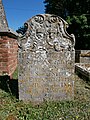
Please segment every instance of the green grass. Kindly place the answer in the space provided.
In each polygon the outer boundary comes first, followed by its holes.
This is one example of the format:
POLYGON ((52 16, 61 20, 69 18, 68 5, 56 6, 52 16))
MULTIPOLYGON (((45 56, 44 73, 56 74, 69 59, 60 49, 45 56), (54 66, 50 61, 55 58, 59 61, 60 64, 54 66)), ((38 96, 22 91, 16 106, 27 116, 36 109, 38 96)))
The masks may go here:
POLYGON ((12 77, 15 79, 18 79, 18 68, 16 68, 15 72, 14 72, 12 77))
MULTIPOLYGON (((12 95, 11 94, 4 91, 0 89, 0 120, 90 120, 90 84, 85 81, 81 79, 76 75, 75 76, 75 89, 74 100, 72 101, 55 101, 57 102, 51 101, 45 101, 41 104, 39 105, 34 105, 30 103, 25 103, 22 101, 20 101, 17 99, 12 95)), ((15 78, 17 75, 18 74, 15 74, 15 78)))

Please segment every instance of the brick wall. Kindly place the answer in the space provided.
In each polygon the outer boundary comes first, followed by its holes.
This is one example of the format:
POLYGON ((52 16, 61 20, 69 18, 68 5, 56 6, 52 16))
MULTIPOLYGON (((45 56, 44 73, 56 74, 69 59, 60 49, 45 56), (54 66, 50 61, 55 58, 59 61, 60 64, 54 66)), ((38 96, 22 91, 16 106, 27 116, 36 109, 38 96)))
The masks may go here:
POLYGON ((7 36, 1 36, 0 41, 0 75, 7 75, 11 76, 15 70, 17 66, 17 57, 18 47, 17 40, 13 38, 11 38, 7 36))

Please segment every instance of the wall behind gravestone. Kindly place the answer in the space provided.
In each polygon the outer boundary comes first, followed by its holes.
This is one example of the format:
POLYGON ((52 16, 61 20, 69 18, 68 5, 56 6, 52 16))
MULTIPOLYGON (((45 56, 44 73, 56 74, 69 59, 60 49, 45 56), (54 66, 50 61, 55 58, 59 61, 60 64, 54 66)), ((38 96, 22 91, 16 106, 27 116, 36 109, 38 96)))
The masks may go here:
POLYGON ((22 100, 26 101, 39 102, 43 101, 43 99, 55 100, 64 99, 69 99, 73 98, 74 86, 74 75, 73 77, 74 69, 74 56, 75 58, 74 51, 74 46, 75 40, 74 35, 70 35, 66 32, 66 28, 68 25, 63 19, 54 15, 44 14, 42 15, 37 15, 28 20, 25 24, 26 27, 27 25, 27 30, 26 32, 19 41, 21 48, 19 51, 19 99, 22 100))
POLYGON ((12 75, 14 72, 17 66, 17 62, 18 52, 18 44, 16 38, 12 38, 7 36, 0 36, 0 76, 6 75, 10 75, 8 76, 12 77, 12 75))
POLYGON ((75 62, 78 63, 86 63, 90 64, 90 50, 75 50, 75 62))
POLYGON ((80 63, 86 63, 90 64, 90 50, 81 50, 80 59, 80 63))
POLYGON ((17 57, 18 53, 17 55, 18 49, 18 45, 17 40, 18 34, 15 33, 15 32, 8 28, 8 25, 5 13, 4 8, 2 1, 3 0, 0 0, 0 76, 7 75, 9 75, 11 79, 13 73, 15 70, 17 66, 17 57))

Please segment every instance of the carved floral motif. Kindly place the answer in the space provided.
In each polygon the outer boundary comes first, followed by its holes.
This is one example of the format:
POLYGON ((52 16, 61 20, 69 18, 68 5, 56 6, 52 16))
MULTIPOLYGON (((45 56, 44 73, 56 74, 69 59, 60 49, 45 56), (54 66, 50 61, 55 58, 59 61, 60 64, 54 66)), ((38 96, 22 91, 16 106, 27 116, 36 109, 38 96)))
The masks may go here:
POLYGON ((68 49, 69 51, 73 49, 75 42, 74 37, 73 35, 69 35, 66 31, 66 28, 68 25, 63 19, 57 16, 53 15, 46 14, 44 15, 38 15, 29 20, 25 23, 26 26, 26 23, 28 27, 26 32, 25 35, 28 38, 25 44, 25 49, 28 49, 32 47, 30 46, 34 46, 32 48, 32 50, 37 49, 37 46, 42 46, 46 49, 47 49, 46 46, 47 46, 46 44, 50 45, 53 48, 57 51, 60 51, 64 49, 68 49))

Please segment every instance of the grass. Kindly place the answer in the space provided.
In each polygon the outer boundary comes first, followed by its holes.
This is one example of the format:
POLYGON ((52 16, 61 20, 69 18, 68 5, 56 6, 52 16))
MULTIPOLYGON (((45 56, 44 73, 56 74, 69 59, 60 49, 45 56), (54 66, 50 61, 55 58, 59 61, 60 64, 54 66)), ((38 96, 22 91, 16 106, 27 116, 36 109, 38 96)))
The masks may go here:
MULTIPOLYGON (((19 101, 16 97, 10 94, 10 92, 5 92, 4 90, 0 89, 0 120, 90 120, 90 86, 88 82, 81 79, 76 75, 75 76, 75 89, 74 100, 72 101, 55 101, 57 102, 51 101, 44 101, 42 104, 38 105, 34 105, 31 103, 24 103, 23 101, 19 101)), ((15 78, 17 78, 17 71, 14 75, 15 78)))

